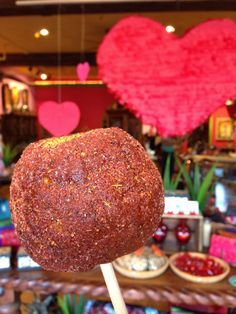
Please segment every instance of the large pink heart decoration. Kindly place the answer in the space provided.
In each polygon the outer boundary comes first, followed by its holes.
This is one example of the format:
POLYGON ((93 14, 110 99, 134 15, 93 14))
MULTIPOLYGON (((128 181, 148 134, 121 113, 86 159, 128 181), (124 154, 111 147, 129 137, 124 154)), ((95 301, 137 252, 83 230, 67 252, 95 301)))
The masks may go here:
POLYGON ((39 107, 38 114, 38 118, 39 122, 48 132, 54 136, 62 136, 70 134, 78 125, 80 120, 80 111, 78 105, 73 102, 67 101, 59 104, 59 103, 52 101, 47 101, 42 103, 39 107))
POLYGON ((83 62, 85 63, 79 63, 76 68, 77 75, 79 79, 79 80, 83 82, 87 80, 89 74, 90 68, 90 66, 88 62, 83 62))
POLYGON ((167 33, 164 26, 147 18, 133 16, 120 21, 105 37, 98 50, 97 61, 99 68, 100 76, 121 103, 128 107, 143 123, 155 126, 162 137, 181 135, 188 133, 205 121, 211 113, 224 104, 227 99, 236 97, 236 24, 232 21, 227 19, 219 20, 211 20, 197 26, 180 38, 176 38, 173 34, 167 33))

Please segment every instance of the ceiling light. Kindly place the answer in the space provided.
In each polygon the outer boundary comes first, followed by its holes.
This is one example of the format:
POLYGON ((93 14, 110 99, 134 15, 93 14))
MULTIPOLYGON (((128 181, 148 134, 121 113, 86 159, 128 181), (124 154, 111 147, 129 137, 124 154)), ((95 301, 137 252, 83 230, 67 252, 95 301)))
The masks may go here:
POLYGON ((39 32, 35 32, 34 35, 34 36, 36 39, 40 38, 40 33, 39 32))
POLYGON ((40 35, 43 36, 48 36, 49 34, 49 33, 48 29, 44 28, 42 28, 39 32, 40 35))
POLYGON ((234 100, 230 99, 228 99, 225 104, 227 106, 232 106, 234 104, 234 100))
POLYGON ((41 73, 40 76, 41 80, 47 80, 48 76, 46 73, 41 73))
POLYGON ((166 27, 166 31, 169 33, 171 33, 175 32, 175 27, 171 25, 167 25, 166 27))

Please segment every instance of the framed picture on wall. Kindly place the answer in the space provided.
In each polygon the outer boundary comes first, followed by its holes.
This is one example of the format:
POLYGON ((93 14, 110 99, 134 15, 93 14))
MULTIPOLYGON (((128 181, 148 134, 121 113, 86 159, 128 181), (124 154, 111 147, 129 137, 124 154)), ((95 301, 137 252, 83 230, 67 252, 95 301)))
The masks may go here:
POLYGON ((216 140, 221 141, 233 141, 234 135, 234 123, 232 119, 228 118, 219 118, 217 119, 216 120, 216 140))
POLYGON ((3 84, 2 87, 2 101, 3 109, 3 113, 8 113, 12 111, 11 95, 11 91, 9 85, 7 84, 3 84))
POLYGON ((21 109, 20 98, 20 92, 18 88, 19 87, 13 86, 15 87, 12 87, 10 91, 11 91, 11 102, 13 110, 13 111, 17 111, 21 109))
POLYGON ((23 89, 21 92, 21 110, 24 111, 28 111, 29 109, 29 94, 27 89, 23 89))

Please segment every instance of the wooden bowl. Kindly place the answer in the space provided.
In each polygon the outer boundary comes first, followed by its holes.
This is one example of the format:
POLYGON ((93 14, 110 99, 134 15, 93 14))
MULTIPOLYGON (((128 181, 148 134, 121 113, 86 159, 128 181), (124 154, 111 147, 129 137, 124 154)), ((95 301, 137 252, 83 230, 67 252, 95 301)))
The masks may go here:
MULTIPOLYGON (((196 276, 180 270, 180 269, 175 266, 175 262, 176 258, 180 256, 180 255, 184 253, 177 253, 172 255, 169 259, 169 264, 173 272, 177 274, 178 276, 183 278, 189 281, 197 283, 203 283, 207 284, 214 283, 218 282, 222 280, 229 274, 230 270, 230 268, 228 264, 224 261, 220 259, 213 256, 209 256, 212 258, 223 267, 224 271, 222 274, 214 276, 196 276)), ((206 254, 195 252, 189 252, 190 255, 196 257, 206 258, 207 256, 206 254)))
POLYGON ((169 262, 167 257, 165 255, 164 257, 166 261, 164 265, 163 263, 163 266, 156 270, 144 271, 139 271, 131 270, 121 267, 115 260, 113 263, 114 268, 121 274, 125 276, 130 278, 141 279, 146 279, 153 278, 159 276, 165 272, 169 265, 169 262))
POLYGON ((229 155, 231 158, 236 158, 236 153, 232 152, 230 152, 229 155))

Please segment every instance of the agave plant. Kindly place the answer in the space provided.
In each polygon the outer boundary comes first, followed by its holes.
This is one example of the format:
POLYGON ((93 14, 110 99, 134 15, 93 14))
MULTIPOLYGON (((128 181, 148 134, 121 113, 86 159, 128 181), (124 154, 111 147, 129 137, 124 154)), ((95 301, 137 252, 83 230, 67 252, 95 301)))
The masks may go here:
POLYGON ((82 295, 78 297, 75 295, 74 295, 67 294, 62 297, 60 296, 57 297, 59 307, 63 314, 83 314, 86 301, 83 295, 82 295))
POLYGON ((171 157, 170 154, 167 158, 164 171, 163 182, 165 191, 174 191, 177 189, 182 173, 181 167, 180 169, 179 167, 179 171, 176 177, 175 178, 171 178, 171 161, 171 157))
POLYGON ((13 148, 8 144, 4 144, 3 147, 3 157, 2 155, 3 162, 5 166, 6 167, 7 167, 12 163, 13 159, 17 156, 18 152, 19 151, 15 148, 13 148))
POLYGON ((22 308, 23 311, 21 312, 25 312, 28 314, 49 314, 48 308, 53 299, 53 297, 52 295, 48 295, 44 301, 42 301, 37 295, 34 300, 31 304, 23 305, 22 308))
POLYGON ((216 166, 214 165, 210 168, 204 177, 201 176, 199 164, 195 162, 193 176, 192 178, 191 176, 187 169, 185 165, 181 164, 181 163, 178 158, 177 160, 176 158, 179 168, 180 168, 186 184, 189 191, 189 194, 192 200, 195 200, 199 202, 199 207, 202 213, 212 192, 213 185, 214 179, 214 174, 216 166))

